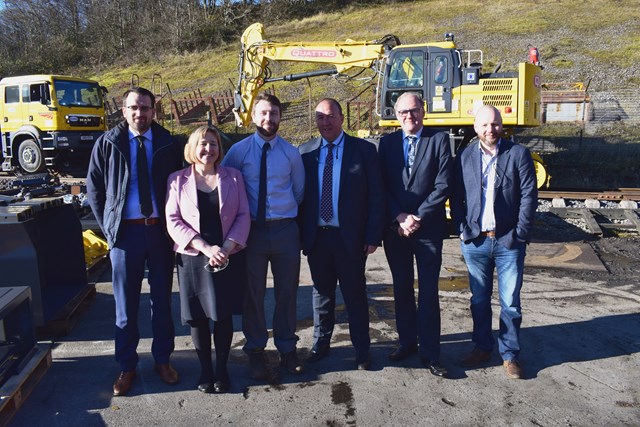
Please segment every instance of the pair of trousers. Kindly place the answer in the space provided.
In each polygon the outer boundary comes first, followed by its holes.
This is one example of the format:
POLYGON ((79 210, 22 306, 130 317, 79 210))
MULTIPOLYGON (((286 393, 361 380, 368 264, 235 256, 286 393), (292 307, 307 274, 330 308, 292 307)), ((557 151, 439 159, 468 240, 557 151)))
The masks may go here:
POLYGON ((110 257, 112 265, 112 278, 116 312, 115 357, 122 371, 130 371, 136 368, 138 361, 137 347, 140 337, 138 322, 141 287, 145 274, 145 264, 149 270, 147 278, 150 288, 151 312, 151 321, 153 338, 151 350, 155 363, 162 364, 169 363, 170 354, 173 353, 175 332, 171 309, 171 295, 175 260, 170 241, 165 234, 164 226, 160 224, 146 226, 142 224, 122 224, 119 235, 114 247, 110 249, 110 257))
POLYGON ((384 243, 385 254, 391 270, 393 283, 396 324, 400 345, 410 347, 415 346, 419 343, 420 356, 424 359, 438 361, 440 354, 440 347, 441 325, 438 286, 439 275, 442 261, 442 253, 443 239, 422 238, 415 235, 408 237, 399 236, 396 231, 390 229, 385 232, 384 243), (417 268, 418 280, 418 293, 417 308, 414 287, 414 257, 417 268))
POLYGON ((493 291, 493 274, 495 269, 497 274, 499 301, 501 309, 500 314, 498 341, 499 352, 503 360, 517 360, 520 352, 519 336, 522 319, 520 297, 520 293, 523 281, 524 262, 527 246, 523 243, 517 243, 515 247, 511 249, 505 247, 494 238, 481 236, 468 243, 461 242, 462 253, 468 268, 470 288, 472 294, 470 306, 473 320, 472 340, 476 347, 485 351, 492 351, 494 343, 492 332, 492 316, 491 299, 493 291))
POLYGON ((283 355, 295 349, 298 338, 296 335, 297 291, 299 283, 300 263, 300 237, 297 223, 293 219, 269 221, 262 224, 253 221, 247 243, 246 254, 248 282, 245 296, 242 325, 246 341, 244 352, 251 353, 263 351, 268 341, 268 333, 265 315, 264 303, 266 291, 267 270, 270 264, 274 282, 275 307, 273 317, 273 333, 275 346, 283 355))
POLYGON ((364 361, 368 359, 370 346, 368 300, 367 301, 365 271, 366 257, 363 251, 352 253, 347 250, 339 229, 335 228, 327 230, 318 229, 316 240, 312 249, 307 257, 313 284, 314 347, 329 346, 334 329, 335 319, 336 288, 338 283, 347 309, 350 335, 352 343, 356 352, 356 359, 364 361))

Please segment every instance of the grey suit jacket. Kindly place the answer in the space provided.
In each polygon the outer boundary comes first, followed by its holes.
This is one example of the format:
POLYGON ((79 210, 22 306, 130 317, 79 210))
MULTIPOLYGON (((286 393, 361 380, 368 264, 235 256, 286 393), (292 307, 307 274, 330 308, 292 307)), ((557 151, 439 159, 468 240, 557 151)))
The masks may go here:
MULTIPOLYGON (((507 139, 501 138, 496 167, 495 193, 494 206, 496 229, 496 239, 507 248, 512 248, 518 243, 529 243, 531 236, 531 231, 537 207, 537 185, 534 165, 528 149, 507 139)), ((480 218, 482 206, 482 161, 478 143, 473 143, 457 155, 455 171, 455 186, 451 206, 454 225, 466 243, 480 236, 480 218)))

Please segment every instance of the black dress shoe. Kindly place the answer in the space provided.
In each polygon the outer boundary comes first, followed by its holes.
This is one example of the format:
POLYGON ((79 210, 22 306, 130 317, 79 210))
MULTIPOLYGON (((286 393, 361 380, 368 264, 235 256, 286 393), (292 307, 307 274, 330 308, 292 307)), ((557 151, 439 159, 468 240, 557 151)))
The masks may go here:
POLYGON ((357 364, 357 370, 366 370, 366 371, 370 370, 371 366, 370 360, 366 360, 368 361, 362 362, 357 364))
POLYGON ((214 393, 215 391, 215 387, 214 383, 208 382, 204 383, 202 383, 198 385, 197 389, 201 392, 206 393, 214 393))
POLYGON ((360 358, 356 358, 357 371, 358 370, 370 370, 371 366, 370 356, 365 356, 367 357, 360 358))
POLYGON ((306 360, 306 362, 313 363, 317 362, 326 357, 328 354, 330 350, 330 346, 328 345, 318 345, 320 346, 315 346, 311 349, 310 354, 310 355, 306 360))
POLYGON ((214 383, 213 387, 216 394, 220 394, 228 392, 230 385, 228 381, 223 380, 219 380, 214 383))
POLYGON ((388 357, 391 361, 397 362, 405 359, 411 355, 417 353, 417 345, 407 346, 399 345, 396 349, 389 354, 388 357))
POLYGON ((439 361, 434 360, 422 359, 422 363, 425 367, 429 369, 430 373, 435 376, 442 377, 447 377, 448 372, 447 369, 440 365, 439 361))
POLYGON ((267 360, 266 355, 264 351, 255 351, 248 354, 249 358, 249 364, 250 376, 253 380, 264 381, 269 379, 270 375, 269 370, 267 366, 267 360))

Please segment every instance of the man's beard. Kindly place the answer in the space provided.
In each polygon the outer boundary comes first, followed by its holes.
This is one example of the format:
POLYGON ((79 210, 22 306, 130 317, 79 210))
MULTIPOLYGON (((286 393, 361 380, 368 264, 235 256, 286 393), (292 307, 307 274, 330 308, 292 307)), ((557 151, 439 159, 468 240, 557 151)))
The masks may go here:
POLYGON ((272 130, 268 131, 264 128, 259 126, 257 126, 257 130, 259 134, 265 137, 270 138, 276 135, 277 131, 278 133, 279 126, 278 124, 270 123, 272 128, 272 130))

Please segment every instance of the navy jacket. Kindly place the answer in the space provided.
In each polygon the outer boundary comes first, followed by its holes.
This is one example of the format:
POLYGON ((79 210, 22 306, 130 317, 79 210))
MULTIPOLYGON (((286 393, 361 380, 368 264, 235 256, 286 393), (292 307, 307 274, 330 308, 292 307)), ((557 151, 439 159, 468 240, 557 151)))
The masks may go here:
MULTIPOLYGON (((130 174, 130 155, 128 125, 125 121, 105 132, 96 142, 92 150, 87 179, 87 196, 92 210, 101 229, 107 240, 109 247, 114 247, 118 237, 130 174)), ((160 216, 164 225, 164 205, 166 200, 167 182, 168 176, 173 172, 183 167, 183 156, 181 144, 175 141, 168 131, 154 121, 151 126, 153 142, 152 169, 152 185, 160 216)))
MULTIPOLYGON (((340 231, 346 247, 353 253, 362 251, 365 245, 381 246, 384 217, 384 196, 379 171, 379 161, 375 146, 370 142, 345 134, 345 138, 340 178, 340 188, 338 206, 338 218, 340 225, 340 231)), ((305 170, 305 190, 304 199, 300 209, 299 222, 301 223, 302 247, 304 253, 308 254, 313 247, 316 238, 319 219, 319 198, 318 161, 322 138, 316 138, 300 146, 300 150, 305 170)))
MULTIPOLYGON (((531 231, 537 207, 537 182, 532 158, 528 149, 507 139, 501 138, 496 166, 494 210, 496 227, 495 231, 497 240, 504 246, 511 249, 518 243, 529 243, 531 236, 531 231)), ((478 141, 466 147, 457 157, 455 171, 455 186, 451 206, 455 228, 461 235, 462 240, 467 243, 479 236, 481 231, 480 224, 482 189, 482 164, 481 153, 478 146, 478 141)))
POLYGON ((443 239, 448 233, 446 222, 445 203, 451 192, 453 162, 447 134, 423 127, 411 175, 407 172, 403 146, 403 134, 401 129, 382 138, 380 142, 379 151, 382 167, 382 175, 386 189, 387 219, 387 227, 393 227, 397 225, 396 219, 397 215, 404 212, 418 216, 421 220, 421 225, 414 235, 419 238, 434 239, 443 239))

